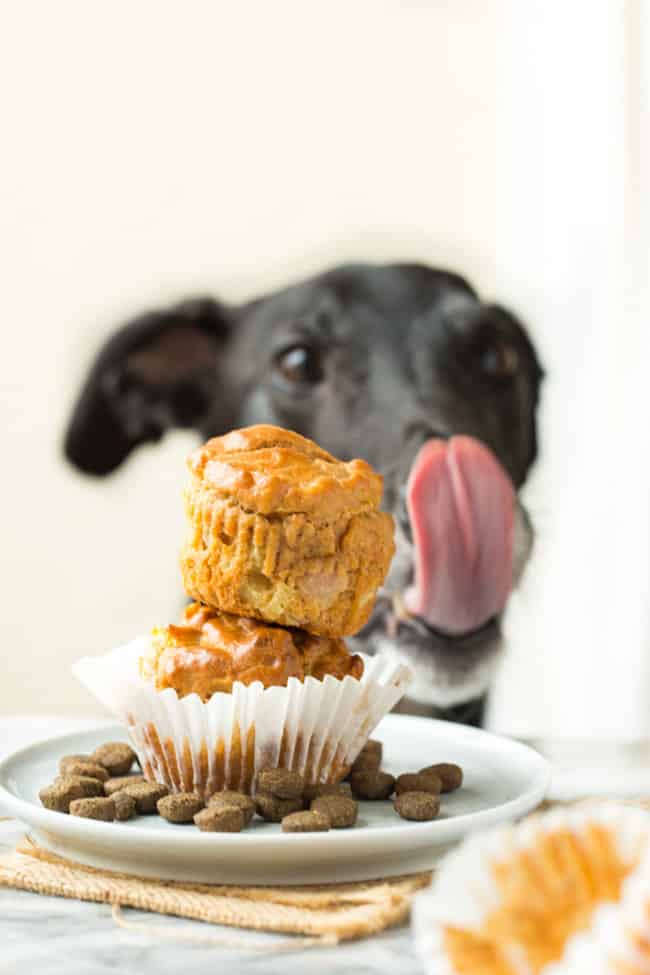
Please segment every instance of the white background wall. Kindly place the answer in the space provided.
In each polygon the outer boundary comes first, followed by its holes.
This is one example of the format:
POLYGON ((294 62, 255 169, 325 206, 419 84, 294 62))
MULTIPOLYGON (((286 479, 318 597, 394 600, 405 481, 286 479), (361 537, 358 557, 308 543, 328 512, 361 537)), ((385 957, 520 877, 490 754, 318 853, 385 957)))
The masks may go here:
MULTIPOLYGON (((110 481, 85 480, 63 464, 59 444, 69 408, 95 348, 120 321, 152 305, 208 290, 234 301, 344 259, 418 259, 464 272, 485 296, 512 305, 527 321, 565 397, 583 336, 588 341, 591 311, 548 303, 553 287, 573 288, 569 276, 539 273, 566 232, 554 187, 543 180, 549 157, 562 184, 562 158, 583 147, 562 199, 569 207, 589 168, 581 107, 592 98, 589 150, 620 137, 619 106, 609 101, 601 130, 593 121, 602 91, 591 96, 588 78, 566 104, 562 84, 571 89, 581 43, 588 47, 600 16, 600 42, 623 25, 623 3, 577 1, 571 36, 557 0, 358 0, 184 3, 65 0, 50 4, 25 0, 13 5, 0 38, 1 155, 0 160, 0 248, 3 368, 0 389, 3 471, 0 546, 2 668, 0 710, 91 713, 94 705, 69 675, 69 664, 82 653, 102 651, 177 613, 180 589, 176 558, 183 530, 180 494, 191 436, 176 434, 157 447, 141 451, 110 481), (536 125, 559 36, 566 38, 551 111, 544 128, 536 125), (574 329, 570 361, 564 352, 568 324, 574 329), (539 221, 555 206, 540 245, 539 221), (553 143, 558 109, 562 120, 561 143, 553 143), (540 59, 537 33, 546 46, 546 63, 540 59)), ((563 543, 554 521, 566 457, 562 411, 546 405, 542 444, 555 446, 533 483, 530 506, 555 546, 543 548, 515 607, 513 651, 498 693, 497 725, 526 733, 531 699, 539 734, 562 677, 562 647, 555 646, 552 666, 545 666, 550 609, 543 596, 563 543)), ((567 268, 586 238, 609 232, 597 200, 616 176, 600 168, 587 225, 584 207, 574 213, 572 243, 557 258, 567 268)), ((589 69, 600 70, 593 50, 589 69)))
POLYGON ((190 437, 178 434, 154 449, 143 450, 109 481, 85 480, 61 462, 60 439, 70 404, 97 345, 122 319, 143 308, 207 289, 236 300, 343 259, 416 258, 461 269, 489 293, 492 287, 494 219, 494 21, 483 1, 430 3, 366 0, 321 3, 119 2, 103 5, 71 0, 50 4, 27 1, 13 5, 0 41, 2 144, 0 190, 3 372, 0 388, 3 470, 0 558, 2 669, 0 707, 5 711, 89 712, 94 705, 69 675, 69 665, 79 654, 106 649, 178 611, 180 590, 177 556, 183 529, 180 494, 190 437))

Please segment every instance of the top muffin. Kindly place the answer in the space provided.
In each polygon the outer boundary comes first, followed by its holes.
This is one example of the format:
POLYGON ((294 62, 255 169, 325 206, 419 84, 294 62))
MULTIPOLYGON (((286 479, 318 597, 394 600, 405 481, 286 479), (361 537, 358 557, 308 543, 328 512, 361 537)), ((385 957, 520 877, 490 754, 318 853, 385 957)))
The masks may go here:
POLYGON ((210 440, 191 455, 188 464, 192 476, 186 494, 186 507, 191 529, 180 559, 185 588, 191 597, 223 611, 301 628, 315 634, 342 636, 357 632, 369 618, 376 592, 386 575, 394 550, 392 517, 378 510, 382 492, 382 479, 364 460, 340 461, 301 435, 274 426, 257 425, 210 440))

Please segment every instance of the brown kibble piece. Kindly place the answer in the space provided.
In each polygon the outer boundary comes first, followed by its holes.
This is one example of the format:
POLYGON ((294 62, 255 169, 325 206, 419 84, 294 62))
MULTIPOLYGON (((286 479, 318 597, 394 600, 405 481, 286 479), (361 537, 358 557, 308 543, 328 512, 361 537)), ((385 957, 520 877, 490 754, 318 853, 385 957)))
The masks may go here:
POLYGON ((375 749, 368 749, 364 746, 357 756, 352 765, 350 770, 350 774, 360 771, 374 771, 379 769, 381 762, 381 752, 375 749))
POLYGON ((463 772, 461 767, 452 763, 438 763, 419 770, 419 774, 433 774, 437 776, 441 783, 441 792, 445 793, 453 791, 461 787, 463 780, 463 772))
POLYGON ((59 764, 60 775, 76 775, 93 778, 105 782, 110 777, 107 771, 101 764, 87 760, 74 760, 72 756, 62 758, 59 764))
POLYGON ((289 833, 298 833, 328 831, 330 828, 330 821, 328 817, 322 813, 315 810, 301 811, 289 814, 282 819, 282 831, 289 833))
POLYGON ((58 769, 60 775, 66 774, 68 764, 75 764, 79 762, 87 763, 93 761, 89 754, 73 754, 71 755, 63 756, 59 761, 58 769))
POLYGON ((262 793, 258 793, 255 798, 255 805, 257 813, 264 819, 271 822, 281 822, 284 817, 292 813, 302 811, 303 807, 303 803, 302 798, 291 798, 281 799, 275 796, 262 793))
POLYGON ((81 798, 70 801, 69 813, 74 816, 108 822, 112 822, 115 817, 115 805, 113 799, 109 797, 101 796, 99 797, 81 798))
POLYGON ((371 800, 381 800, 389 798, 395 787, 395 778, 388 773, 378 770, 373 771, 362 771, 353 773, 350 780, 353 794, 356 798, 371 800))
POLYGON ((291 770, 280 768, 263 769, 258 775, 256 784, 258 792, 274 796, 281 799, 294 799, 302 796, 304 788, 304 780, 301 774, 291 770))
POLYGON ((90 757, 92 761, 97 762, 105 767, 109 773, 111 777, 122 776, 127 774, 130 770, 137 757, 133 749, 127 744, 123 742, 110 742, 100 746, 92 752, 90 757))
POLYGON ((116 791, 110 797, 114 803, 115 809, 115 821, 126 821, 134 817, 136 813, 136 799, 122 791, 116 791))
POLYGON ((201 831, 210 832, 225 832, 232 833, 241 831, 245 824, 245 816, 243 811, 233 806, 222 806, 214 805, 203 809, 194 816, 194 822, 201 831))
POLYGON ((197 793, 186 792, 172 794, 164 796, 157 801, 157 812, 170 823, 182 824, 192 822, 194 817, 204 806, 203 798, 197 793))
POLYGON ((125 786, 146 781, 142 775, 128 775, 119 777, 109 778, 104 784, 104 790, 106 795, 113 795, 115 792, 123 790, 125 786))
POLYGON ((39 797, 44 807, 54 811, 68 813, 71 802, 77 799, 86 798, 103 795, 103 784, 97 780, 84 778, 76 776, 60 776, 51 785, 40 790, 39 797))
POLYGON ((320 796, 311 802, 311 810, 324 814, 329 820, 332 828, 349 828, 355 824, 358 812, 358 803, 350 797, 338 795, 320 796))
POLYGON ((135 799, 137 812, 141 814, 149 814, 157 812, 157 801, 168 794, 169 790, 166 786, 158 783, 144 782, 138 782, 125 786, 121 791, 135 799))
POLYGON ((222 807, 229 806, 240 809, 243 813, 246 827, 250 823, 255 813, 255 801, 248 795, 231 790, 225 790, 221 792, 213 794, 209 799, 207 805, 209 807, 218 806, 222 807))
POLYGON ((437 795, 441 792, 441 783, 439 778, 432 773, 405 773, 397 777, 395 785, 395 792, 398 796, 403 793, 408 792, 425 792, 437 795))
POLYGON ((94 797, 104 795, 104 789, 102 781, 91 777, 75 775, 60 775, 54 780, 54 785, 62 784, 65 785, 72 782, 76 783, 81 791, 80 797, 94 797))
POLYGON ((401 793, 394 801, 394 807, 397 813, 404 819, 415 821, 427 821, 435 819, 438 814, 440 806, 440 801, 438 796, 428 792, 414 791, 401 793))
POLYGON ((326 795, 342 795, 351 797, 352 793, 350 782, 341 782, 339 783, 321 783, 306 785, 303 792, 303 797, 307 804, 307 808, 309 808, 309 803, 314 799, 326 795))
POLYGON ((378 753, 381 762, 383 755, 383 743, 379 740, 373 739, 369 739, 363 747, 362 751, 378 753))

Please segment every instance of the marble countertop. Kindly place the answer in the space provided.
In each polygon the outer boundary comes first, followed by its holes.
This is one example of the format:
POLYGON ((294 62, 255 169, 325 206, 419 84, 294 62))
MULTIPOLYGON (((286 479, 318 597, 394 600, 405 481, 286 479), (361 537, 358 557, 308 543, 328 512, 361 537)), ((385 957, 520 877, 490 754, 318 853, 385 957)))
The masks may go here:
MULTIPOLYGON (((174 975, 187 970, 194 975, 214 975, 215 971, 267 975, 303 975, 307 967, 311 975, 343 975, 352 972, 362 975, 415 975, 422 970, 414 955, 408 926, 403 926, 374 937, 328 949, 318 948, 274 952, 273 944, 287 942, 286 937, 239 931, 131 910, 123 911, 123 920, 132 927, 125 930, 114 922, 110 906, 2 889, 0 893, 0 975, 14 975, 22 970, 43 975, 148 975, 174 975), (228 944, 214 943, 222 939, 228 944)), ((0 757, 32 741, 97 725, 97 721, 87 721, 43 717, 0 719, 0 757)), ((0 822, 0 849, 13 848, 23 832, 17 822, 0 822)))

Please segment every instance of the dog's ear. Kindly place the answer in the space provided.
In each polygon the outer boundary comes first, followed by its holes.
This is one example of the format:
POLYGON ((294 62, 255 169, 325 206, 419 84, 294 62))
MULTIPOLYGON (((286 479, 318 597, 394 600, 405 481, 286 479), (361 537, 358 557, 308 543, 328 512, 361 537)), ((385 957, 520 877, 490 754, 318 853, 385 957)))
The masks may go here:
POLYGON ((214 390, 218 385, 218 368, 231 323, 228 310, 211 298, 187 300, 167 310, 149 312, 122 327, 101 348, 75 404, 64 441, 64 452, 69 461, 84 472, 97 475, 108 474, 118 467, 135 446, 148 442, 155 442, 171 427, 201 427, 213 405, 214 390))

